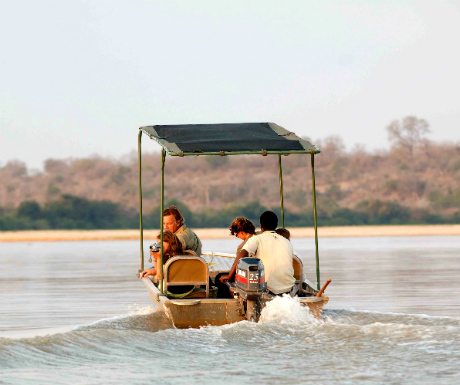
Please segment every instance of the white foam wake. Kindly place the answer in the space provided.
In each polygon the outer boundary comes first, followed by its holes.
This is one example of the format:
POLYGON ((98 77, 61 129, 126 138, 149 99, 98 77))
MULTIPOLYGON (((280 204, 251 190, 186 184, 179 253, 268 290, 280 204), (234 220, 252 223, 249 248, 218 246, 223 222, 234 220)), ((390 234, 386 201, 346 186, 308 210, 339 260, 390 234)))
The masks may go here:
POLYGON ((311 324, 318 322, 309 311, 308 307, 301 305, 299 298, 293 298, 287 295, 283 295, 282 297, 276 297, 266 305, 261 314, 260 321, 261 324, 274 323, 285 325, 302 324, 306 323, 311 324))

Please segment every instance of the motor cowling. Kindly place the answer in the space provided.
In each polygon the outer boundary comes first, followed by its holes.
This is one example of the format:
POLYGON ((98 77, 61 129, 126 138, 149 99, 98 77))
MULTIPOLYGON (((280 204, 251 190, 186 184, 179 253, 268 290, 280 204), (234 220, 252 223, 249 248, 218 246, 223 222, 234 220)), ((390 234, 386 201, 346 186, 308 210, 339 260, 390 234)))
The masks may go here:
POLYGON ((265 281, 265 275, 263 263, 260 259, 252 257, 240 258, 237 266, 235 282, 237 291, 242 298, 250 300, 255 300, 259 299, 263 292, 267 290, 267 284, 265 281))

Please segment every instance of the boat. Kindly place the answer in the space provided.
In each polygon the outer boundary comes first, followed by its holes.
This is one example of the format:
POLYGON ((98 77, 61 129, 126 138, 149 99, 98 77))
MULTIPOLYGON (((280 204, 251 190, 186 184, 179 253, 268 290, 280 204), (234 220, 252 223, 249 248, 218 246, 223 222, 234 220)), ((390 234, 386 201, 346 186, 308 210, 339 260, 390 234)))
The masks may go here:
MULTIPOLYGON (((161 145, 161 165, 160 244, 163 243, 164 178, 166 155, 182 157, 197 156, 235 156, 240 155, 277 156, 279 167, 281 224, 285 228, 282 170, 282 157, 294 154, 310 155, 311 165, 316 261, 316 288, 304 277, 302 260, 296 256, 293 257, 294 276, 296 281, 291 294, 318 319, 321 315, 324 306, 330 299, 323 293, 331 280, 329 278, 321 288, 320 281, 314 164, 314 157, 321 152, 315 145, 274 123, 228 123, 222 124, 153 125, 140 127, 138 134, 139 200, 140 226, 140 253, 141 263, 139 273, 144 270, 144 245, 142 205, 142 134, 161 145)), ((146 275, 142 280, 155 307, 163 311, 176 328, 196 328, 204 326, 218 326, 246 320, 257 322, 264 306, 275 297, 267 291, 262 261, 253 257, 239 259, 235 283, 229 285, 233 298, 214 298, 212 284, 217 274, 230 271, 236 255, 216 251, 204 252, 198 256, 180 256, 172 257, 163 265, 163 250, 161 246, 161 280, 146 275), (191 285, 196 288, 187 295, 179 298, 168 291, 169 287, 191 285)))

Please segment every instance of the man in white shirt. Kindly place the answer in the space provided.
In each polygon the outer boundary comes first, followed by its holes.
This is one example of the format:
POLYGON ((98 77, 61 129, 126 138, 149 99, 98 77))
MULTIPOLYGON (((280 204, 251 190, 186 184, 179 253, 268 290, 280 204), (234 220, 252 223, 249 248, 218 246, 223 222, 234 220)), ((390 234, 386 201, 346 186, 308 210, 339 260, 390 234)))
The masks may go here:
POLYGON ((237 264, 240 259, 250 256, 254 256, 260 259, 264 265, 265 277, 269 290, 272 294, 279 295, 290 292, 295 282, 293 264, 293 251, 292 244, 285 238, 275 232, 278 222, 276 214, 271 211, 265 211, 260 218, 260 225, 262 233, 249 238, 243 248, 238 255, 229 274, 220 278, 222 282, 233 278, 236 271, 237 264))

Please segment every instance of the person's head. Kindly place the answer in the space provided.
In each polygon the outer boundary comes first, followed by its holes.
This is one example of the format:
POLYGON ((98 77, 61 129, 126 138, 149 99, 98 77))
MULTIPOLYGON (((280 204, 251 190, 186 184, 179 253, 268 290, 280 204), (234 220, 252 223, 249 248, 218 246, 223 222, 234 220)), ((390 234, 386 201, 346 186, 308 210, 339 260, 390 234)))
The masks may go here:
POLYGON ((253 223, 249 220, 243 217, 238 217, 233 220, 233 221, 229 229, 232 236, 233 235, 234 235, 239 238, 244 240, 250 235, 254 235, 255 233, 255 227, 253 223))
POLYGON ((163 222, 164 230, 170 231, 174 233, 175 232, 183 225, 183 218, 179 211, 177 207, 171 204, 168 208, 163 211, 163 222))
POLYGON ((274 231, 276 228, 278 224, 278 219, 275 213, 271 211, 265 211, 260 217, 260 226, 262 231, 274 231))
MULTIPOLYGON (((163 236, 163 241, 164 249, 163 253, 166 255, 170 255, 174 256, 183 254, 183 248, 181 243, 177 236, 172 232, 170 231, 164 231, 163 236)), ((161 242, 161 231, 157 236, 158 243, 159 242, 161 242)))
POLYGON ((290 234, 289 230, 288 230, 284 228, 278 228, 274 231, 276 231, 276 233, 280 235, 289 240, 290 240, 290 234))

